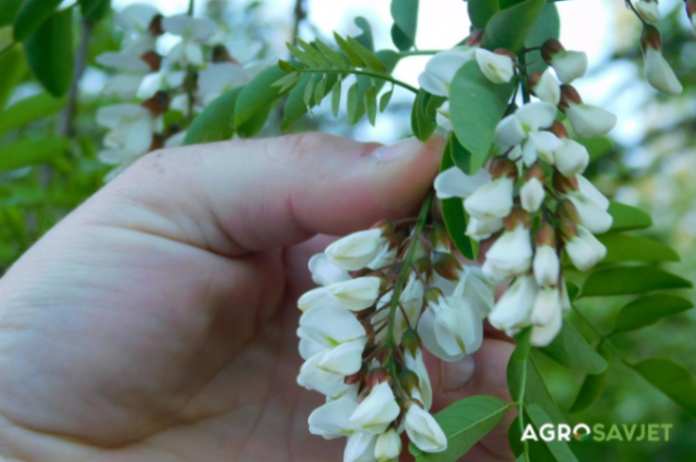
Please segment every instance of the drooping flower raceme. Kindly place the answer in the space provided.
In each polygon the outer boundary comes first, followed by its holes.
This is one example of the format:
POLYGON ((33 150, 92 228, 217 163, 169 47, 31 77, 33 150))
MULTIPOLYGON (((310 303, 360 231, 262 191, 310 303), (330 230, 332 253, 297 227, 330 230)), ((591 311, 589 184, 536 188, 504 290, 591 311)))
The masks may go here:
POLYGON ((447 441, 441 428, 429 412, 433 399, 433 391, 424 357, 424 349, 446 361, 465 359, 480 347, 483 336, 483 320, 493 306, 493 289, 478 268, 463 265, 451 253, 451 244, 440 228, 425 232, 415 241, 408 223, 385 223, 367 230, 358 231, 337 240, 309 260, 309 268, 313 279, 319 286, 303 294, 297 302, 302 313, 297 331, 300 354, 304 361, 297 380, 301 386, 324 394, 328 401, 309 416, 310 432, 328 439, 347 437, 343 461, 387 461, 396 458, 401 450, 401 433, 405 432, 412 443, 425 452, 440 452, 446 449, 447 441), (410 247, 416 245, 424 265, 414 265, 401 284, 395 282, 403 276, 401 262, 410 247), (420 247, 424 239, 430 242, 427 247, 420 247))
POLYGON ((104 139, 104 149, 98 157, 105 163, 116 167, 108 177, 112 177, 145 153, 163 147, 177 146, 183 143, 186 128, 201 109, 225 91, 245 83, 253 76, 255 65, 241 65, 224 45, 225 37, 218 33, 218 26, 210 19, 182 14, 165 17, 150 5, 133 4, 116 14, 115 22, 124 32, 121 50, 103 53, 96 58, 97 62, 111 73, 104 89, 105 94, 123 99, 124 103, 115 105, 111 112, 120 110, 128 103, 133 111, 126 119, 143 121, 131 131, 99 123, 109 130, 104 139), (166 45, 175 37, 178 41, 168 49, 166 45), (149 121, 148 130, 144 130, 145 120, 149 121))

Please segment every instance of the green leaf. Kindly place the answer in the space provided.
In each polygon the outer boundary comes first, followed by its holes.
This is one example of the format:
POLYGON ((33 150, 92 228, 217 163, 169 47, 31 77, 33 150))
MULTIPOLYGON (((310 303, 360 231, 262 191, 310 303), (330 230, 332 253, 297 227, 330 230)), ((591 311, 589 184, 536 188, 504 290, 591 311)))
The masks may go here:
POLYGON ((0 27, 8 25, 14 22, 23 0, 0 0, 0 27))
POLYGON ((367 116, 369 121, 372 126, 374 126, 376 122, 377 108, 377 91, 375 86, 370 86, 365 93, 364 98, 367 116))
POLYGON ((693 285, 690 281, 681 277, 652 266, 638 266, 634 267, 622 267, 597 270, 590 274, 582 288, 581 297, 629 294, 638 294, 658 290, 689 288, 693 285))
POLYGON ((334 86, 332 90, 331 99, 331 109, 334 116, 338 115, 340 108, 340 104, 342 92, 342 85, 341 80, 338 80, 334 86))
POLYGON ((0 69, 4 70, 0 74, 0 109, 4 108, 6 101, 8 100, 17 84, 21 81, 27 69, 25 58, 20 46, 16 45, 0 56, 0 69))
MULTIPOLYGON (((463 206, 462 200, 458 198, 441 199, 441 207, 444 224, 450 237, 459 251, 468 259, 475 259, 477 252, 477 246, 475 242, 468 238, 465 234, 467 223, 467 218, 463 206)), ((441 163, 440 172, 454 166, 453 151, 457 149, 455 144, 459 145, 454 135, 450 135, 441 163)))
POLYGON ((374 50, 373 36, 371 27, 368 21, 363 16, 359 16, 354 19, 355 24, 361 31, 361 35, 353 37, 366 48, 370 50, 374 50))
POLYGON ((580 370, 589 374, 599 374, 606 370, 607 366, 607 361, 593 348, 568 318, 564 323, 561 331, 556 337, 551 344, 542 350, 552 358, 572 370, 580 370))
POLYGON ((283 116, 281 126, 282 130, 287 130, 292 124, 303 116, 307 111, 307 107, 304 101, 304 96, 307 86, 312 78, 312 74, 303 74, 299 80, 288 94, 283 109, 283 116))
POLYGON ((234 122, 234 128, 239 127, 250 119, 258 112, 264 112, 281 94, 278 88, 271 85, 284 76, 285 72, 277 66, 272 66, 259 73, 254 79, 242 87, 236 99, 233 118, 234 122))
POLYGON ((73 79, 74 63, 72 9, 67 9, 53 15, 40 25, 41 26, 26 39, 25 46, 28 63, 37 79, 49 93, 57 97, 64 95, 68 90, 73 79))
POLYGON ((234 119, 234 113, 238 96, 241 91, 241 86, 224 93, 208 104, 205 108, 193 121, 187 131, 185 139, 185 144, 192 144, 209 142, 223 140, 231 138, 235 134, 234 119))
POLYGON ((464 148, 457 140, 456 136, 451 136, 449 140, 451 144, 449 146, 449 153, 451 157, 454 164, 455 165, 464 172, 468 174, 471 172, 471 153, 464 148))
POLYGON ((512 89, 511 84, 494 85, 484 77, 475 61, 464 64, 456 73, 450 86, 450 113, 455 133, 460 144, 472 154, 471 173, 475 173, 486 161, 494 139, 495 127, 504 114, 512 89))
POLYGON ((696 381, 689 371, 683 367, 671 361, 672 360, 651 358, 632 365, 632 368, 642 376, 646 380, 661 391, 693 416, 696 416, 696 381))
POLYGON ((38 138, 29 138, 0 146, 0 171, 8 171, 27 166, 48 162, 54 159, 68 147, 69 143, 65 138, 53 136, 38 138))
MULTIPOLYGON (((547 3, 542 10, 528 34, 525 40, 525 47, 532 48, 539 46, 549 39, 558 39, 560 34, 560 17, 555 3, 547 3)), ((534 50, 526 55, 526 60, 528 64, 528 72, 543 72, 547 66, 543 60, 539 50, 534 50)))
POLYGON ((79 0, 80 9, 83 17, 93 22, 99 21, 107 15, 111 7, 111 0, 79 0))
MULTIPOLYGON (((546 446, 557 461, 562 462, 578 461, 566 442, 558 440, 553 440, 551 441, 545 441, 546 446)), ((530 403, 526 408, 527 413, 536 428, 539 428, 546 423, 555 423, 541 406, 535 403, 530 403)))
POLYGON ((516 52, 521 48, 540 15, 545 4, 545 0, 526 0, 510 7, 499 11, 489 20, 484 31, 483 46, 490 49, 503 48, 516 52))
POLYGON ((624 204, 616 202, 611 202, 610 206, 608 211, 613 218, 612 231, 620 231, 649 228, 652 224, 652 221, 649 215, 640 209, 624 204))
POLYGON ((458 460, 465 454, 480 440, 498 425, 511 405, 496 397, 484 395, 478 395, 465 398, 454 403, 434 415, 447 437, 449 447, 442 453, 424 453, 411 444, 410 448, 411 452, 416 458, 416 462, 449 462, 458 460))
POLYGON ((42 25, 54 12, 62 0, 25 0, 16 16, 14 23, 14 37, 16 41, 24 41, 42 25))
POLYGON ((389 103, 393 94, 394 87, 392 86, 389 90, 385 91, 380 97, 379 102, 379 110, 380 112, 384 112, 388 106, 389 103))
POLYGON ((419 0, 392 0, 390 9, 394 24, 392 28, 392 39, 395 45, 401 50, 405 50, 411 48, 415 42, 417 24, 419 0))
POLYGON ((597 237, 607 248, 607 255, 602 263, 611 263, 625 261, 659 262, 664 261, 679 261, 679 255, 670 247, 658 241, 644 237, 613 233, 608 233, 597 237))
POLYGON ((412 107, 411 118, 411 128, 414 135, 419 139, 423 141, 427 140, 435 130, 437 126, 436 119, 436 113, 437 109, 442 103, 444 99, 431 94, 419 89, 412 107))
POLYGON ((603 373, 595 375, 587 375, 584 380, 576 397, 570 409, 571 414, 582 411, 590 407, 602 394, 606 386, 608 374, 608 369, 603 372, 603 373))
POLYGON ((65 99, 57 99, 45 93, 41 93, 36 95, 21 99, 5 110, 0 112, 0 134, 23 126, 29 123, 44 117, 49 116, 61 110, 65 102, 65 99))
POLYGON ((358 83, 354 83, 349 89, 347 95, 347 114, 349 123, 354 124, 358 121, 362 114, 360 102, 361 102, 359 92, 358 83))
POLYGON ((527 371, 527 378, 526 403, 535 403, 541 406, 552 419, 555 423, 563 422, 567 422, 567 418, 558 406, 548 390, 536 364, 538 360, 537 356, 541 354, 538 350, 531 350, 529 364, 527 371))
POLYGON ((615 321, 613 332, 618 332, 629 331, 653 324, 661 319, 687 310, 693 307, 693 303, 689 300, 678 296, 667 294, 652 294, 636 299, 621 308, 615 321))
POLYGON ((492 16, 499 11, 500 8, 498 0, 469 0, 467 3, 469 17, 474 27, 478 29, 484 29, 486 25, 492 16))

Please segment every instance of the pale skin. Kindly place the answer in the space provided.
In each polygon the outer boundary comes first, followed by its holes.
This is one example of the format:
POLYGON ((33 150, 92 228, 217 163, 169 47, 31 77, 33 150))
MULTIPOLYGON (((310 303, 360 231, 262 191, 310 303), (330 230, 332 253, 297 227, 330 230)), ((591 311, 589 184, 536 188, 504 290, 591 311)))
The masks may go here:
MULTIPOLYGON (((413 215, 438 169, 441 141, 434 140, 425 145, 410 140, 388 149, 318 133, 261 140, 224 142, 151 153, 120 175, 52 229, 0 279, 0 461, 101 462, 340 461, 344 440, 326 441, 308 434, 306 417, 322 400, 321 395, 301 389, 295 381, 300 362, 295 332, 298 315, 296 297, 311 286, 306 266, 308 256, 324 247, 331 237, 367 227, 380 219, 413 215)), ((474 377, 465 383, 462 364, 429 363, 438 409, 456 399, 478 393, 505 395, 505 366, 512 347, 503 340, 487 339, 478 354, 474 377)), ((508 460, 504 427, 476 447, 465 460, 486 461, 508 460)))

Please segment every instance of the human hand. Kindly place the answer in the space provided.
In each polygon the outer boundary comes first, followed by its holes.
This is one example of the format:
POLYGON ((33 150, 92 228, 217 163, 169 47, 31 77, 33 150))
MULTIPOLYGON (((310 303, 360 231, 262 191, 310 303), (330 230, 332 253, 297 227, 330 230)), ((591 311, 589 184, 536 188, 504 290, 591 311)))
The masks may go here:
MULTIPOLYGON (((323 247, 330 237, 363 228, 382 218, 397 218, 413 212, 438 170, 440 143, 436 140, 423 146, 412 140, 389 147, 358 143, 326 135, 310 134, 262 140, 226 142, 161 151, 147 156, 75 210, 22 257, 0 281, 0 460, 68 462, 187 461, 340 461, 341 442, 327 442, 307 434, 306 418, 319 401, 318 395, 303 390, 294 382, 300 362, 296 349, 297 296, 311 285, 306 268, 307 257, 323 247)), ((474 377, 464 385, 467 364, 429 363, 438 406, 473 393, 505 394, 505 364, 512 348, 506 341, 488 339, 479 352, 474 377)), ((473 460, 507 460, 504 435, 494 434, 468 455, 473 460)))

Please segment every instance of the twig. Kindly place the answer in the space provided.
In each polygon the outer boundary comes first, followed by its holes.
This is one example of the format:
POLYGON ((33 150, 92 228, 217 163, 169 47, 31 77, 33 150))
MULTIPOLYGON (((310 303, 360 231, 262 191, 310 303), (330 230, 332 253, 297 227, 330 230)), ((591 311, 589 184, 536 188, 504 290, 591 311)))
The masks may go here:
POLYGON ((80 23, 80 42, 77 50, 74 71, 74 76, 69 91, 65 108, 62 114, 59 131, 63 135, 67 137, 73 137, 75 134, 75 119, 77 112, 77 102, 79 94, 79 85, 86 66, 87 56, 89 49, 89 42, 91 37, 93 26, 91 21, 83 18, 80 23))

